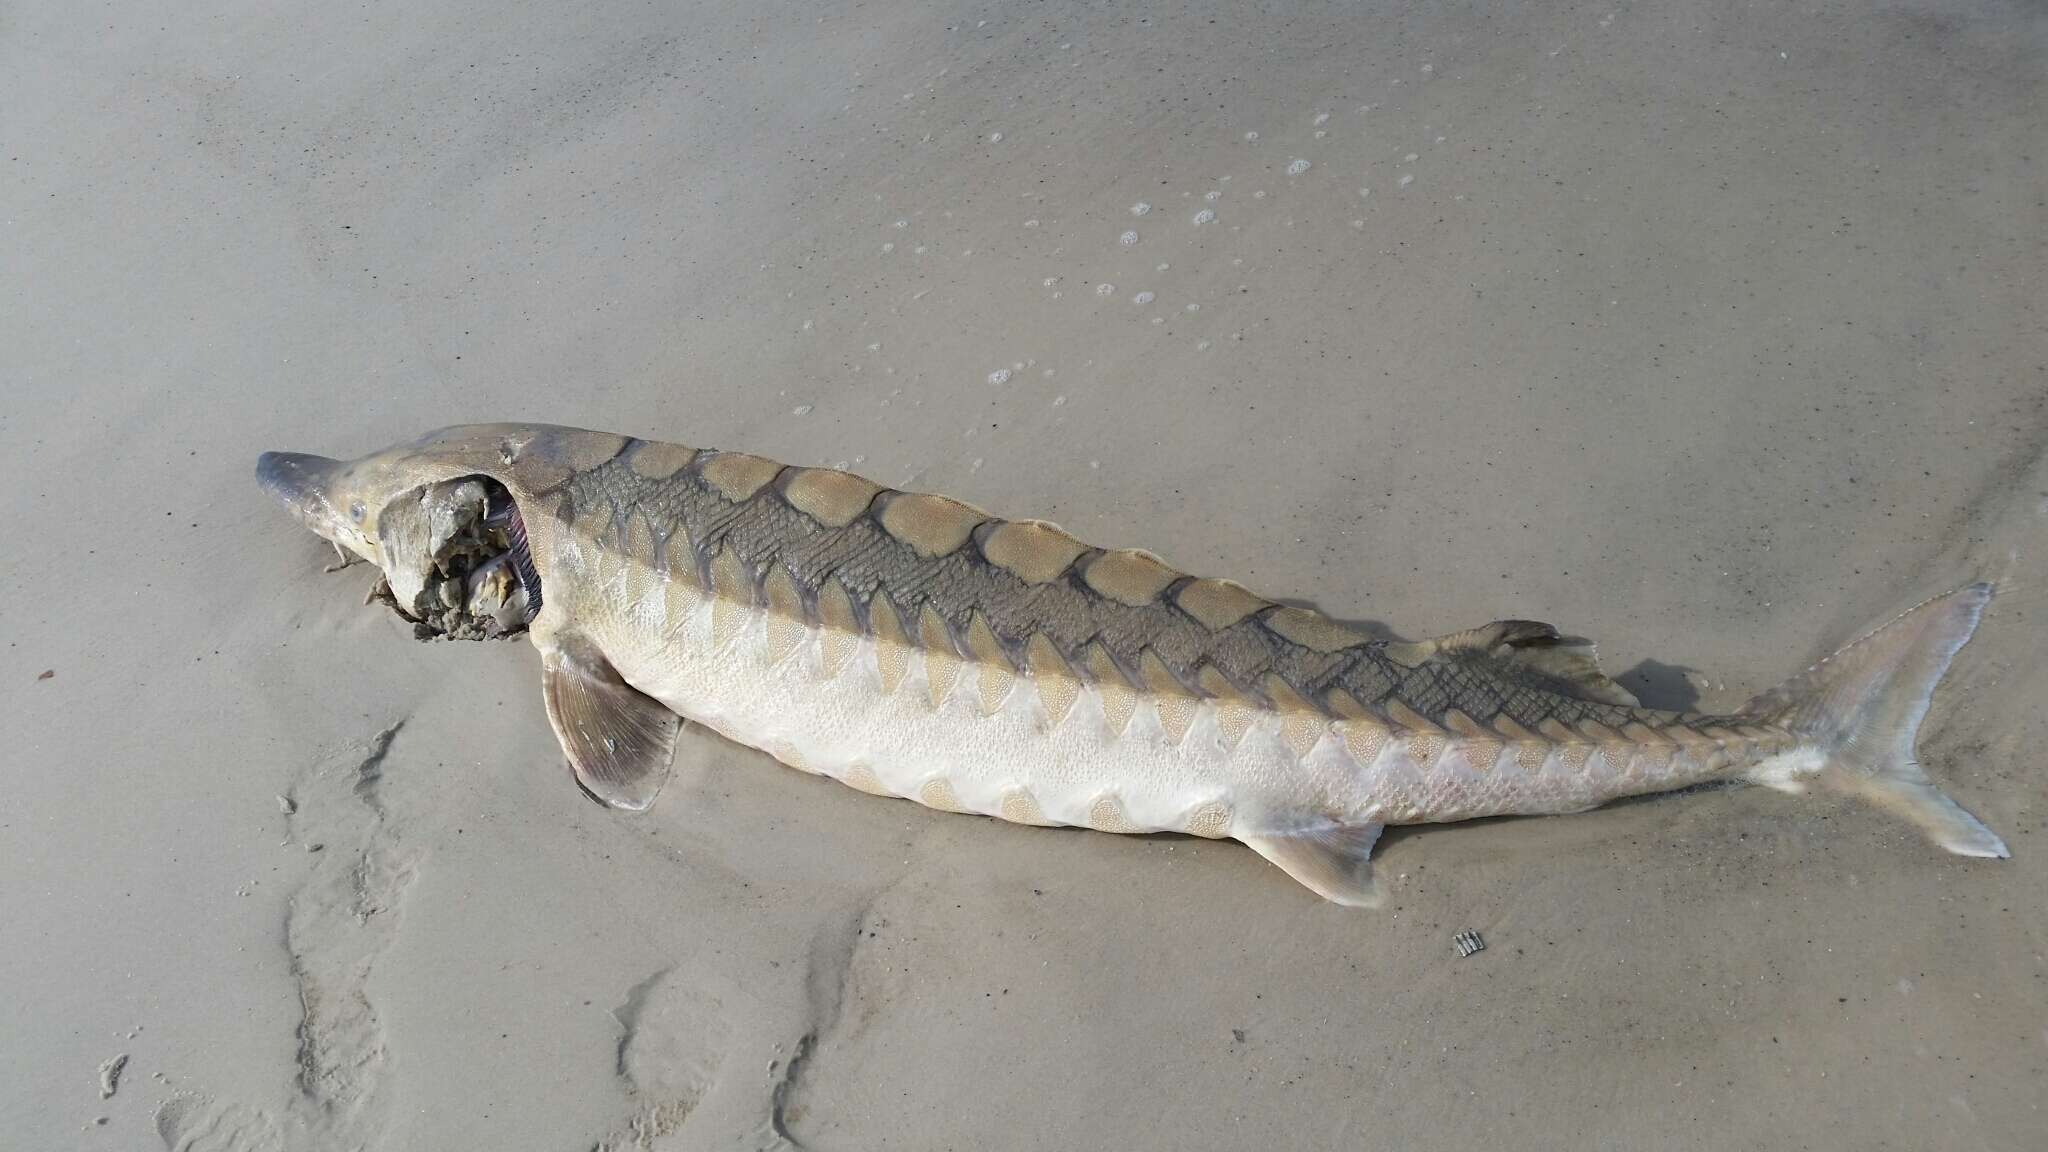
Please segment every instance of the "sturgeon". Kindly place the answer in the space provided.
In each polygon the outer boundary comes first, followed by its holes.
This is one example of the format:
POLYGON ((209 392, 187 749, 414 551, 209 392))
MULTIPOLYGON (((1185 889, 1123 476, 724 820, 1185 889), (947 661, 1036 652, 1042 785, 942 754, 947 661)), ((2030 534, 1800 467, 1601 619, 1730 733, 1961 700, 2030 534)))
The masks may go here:
POLYGON ((1577 813, 1616 799, 1738 778, 1796 792, 1814 783, 1888 806, 1953 854, 2004 858, 2003 841, 1936 787, 1915 759, 1915 736, 1937 682, 1973 631, 1993 589, 1977 583, 1928 600, 1729 715, 1649 709, 1599 669, 1592 643, 1540 622, 1507 619, 1417 643, 1374 639, 1306 609, 1274 603, 1229 580, 1188 577, 1146 550, 1093 548, 1046 521, 1005 520, 944 496, 894 491, 847 472, 560 426, 502 424, 453 427, 350 462, 278 452, 259 458, 258 481, 322 538, 383 570, 378 593, 425 638, 527 635, 541 654, 543 704, 577 783, 598 802, 644 811, 663 787, 683 718, 865 792, 1025 824, 1238 839, 1326 900, 1359 907, 1377 900, 1368 857, 1383 827, 1504 815, 1577 813))

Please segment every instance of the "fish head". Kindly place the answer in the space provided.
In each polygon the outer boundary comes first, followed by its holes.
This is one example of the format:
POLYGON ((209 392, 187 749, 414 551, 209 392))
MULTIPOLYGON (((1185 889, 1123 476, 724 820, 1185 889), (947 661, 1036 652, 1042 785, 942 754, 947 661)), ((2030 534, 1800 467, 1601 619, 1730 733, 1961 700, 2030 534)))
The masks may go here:
MULTIPOLYGON (((627 682, 599 645, 577 629, 571 611, 577 562, 556 566, 581 478, 610 468, 674 475, 680 446, 658 444, 648 460, 633 454, 649 445, 614 434, 543 425, 491 424, 446 428, 352 461, 288 452, 263 452, 255 467, 257 483, 308 528, 350 556, 369 561, 384 573, 371 593, 412 624, 416 638, 488 639, 529 632, 542 657, 542 695, 550 722, 584 792, 613 807, 637 812, 650 806, 668 776, 681 718, 627 682), (549 617, 541 615, 545 577, 550 598, 549 617)), ((590 485, 601 491, 617 478, 600 474, 590 485)))
POLYGON ((256 463, 257 484, 309 529, 347 554, 381 568, 385 580, 374 593, 410 622, 421 637, 485 638, 521 632, 539 608, 540 590, 513 492, 526 490, 511 458, 538 437, 503 435, 497 426, 441 432, 350 461, 294 452, 264 452, 256 463))

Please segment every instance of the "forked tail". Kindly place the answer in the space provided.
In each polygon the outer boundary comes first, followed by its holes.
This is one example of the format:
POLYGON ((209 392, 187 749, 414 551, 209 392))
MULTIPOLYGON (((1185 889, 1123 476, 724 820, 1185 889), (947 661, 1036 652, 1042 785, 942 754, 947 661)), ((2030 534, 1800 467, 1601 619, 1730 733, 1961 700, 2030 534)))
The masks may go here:
POLYGON ((1815 782, 1867 797, 1921 828, 1936 843, 1956 855, 2005 858, 2008 849, 1997 835, 1938 789, 1925 773, 1915 757, 1916 737, 1934 690, 1959 649, 1969 640, 1994 589, 1989 583, 1976 583, 1928 600, 1749 703, 1743 712, 1790 729, 1822 760, 1815 782))

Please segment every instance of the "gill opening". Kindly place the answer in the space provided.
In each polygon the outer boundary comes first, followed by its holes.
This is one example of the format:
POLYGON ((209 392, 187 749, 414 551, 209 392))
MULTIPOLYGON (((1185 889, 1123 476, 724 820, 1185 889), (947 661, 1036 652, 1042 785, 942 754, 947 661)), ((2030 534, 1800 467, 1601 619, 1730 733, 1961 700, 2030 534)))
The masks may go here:
POLYGON ((524 597, 523 622, 530 625, 543 607, 542 585, 532 559, 524 523, 516 504, 504 488, 495 484, 489 484, 486 523, 504 531, 510 544, 510 561, 524 597))

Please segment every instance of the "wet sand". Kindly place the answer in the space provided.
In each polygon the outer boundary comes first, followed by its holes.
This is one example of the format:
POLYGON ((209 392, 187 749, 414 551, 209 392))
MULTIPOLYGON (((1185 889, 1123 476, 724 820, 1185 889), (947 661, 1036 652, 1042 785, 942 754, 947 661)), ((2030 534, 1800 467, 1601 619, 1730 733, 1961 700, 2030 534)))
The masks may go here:
POLYGON ((354 6, 20 5, 0 17, 0 422, 6 791, 0 814, 0 1143, 19 1148, 1558 1148, 2034 1148, 2048 1128, 2048 844, 2041 745, 2048 737, 2048 342, 2042 327, 2047 20, 2017 2, 1781 10, 1734 4, 1166 7, 713 4, 477 7, 431 0, 354 6), (651 814, 613 815, 577 793, 546 724, 528 644, 420 644, 250 481, 261 449, 353 455, 446 423, 543 420, 850 467, 893 485, 938 490, 1411 637, 1521 616, 1599 639, 1606 665, 1654 705, 1730 708, 1923 596, 1980 576, 2007 582, 1934 703, 1920 745, 1931 774, 2011 844, 2009 862, 1949 858, 1882 813, 1835 798, 1719 788, 1563 817, 1391 832, 1377 858, 1392 898, 1379 913, 1328 907, 1237 844, 1019 828, 868 797, 695 733, 651 814))

